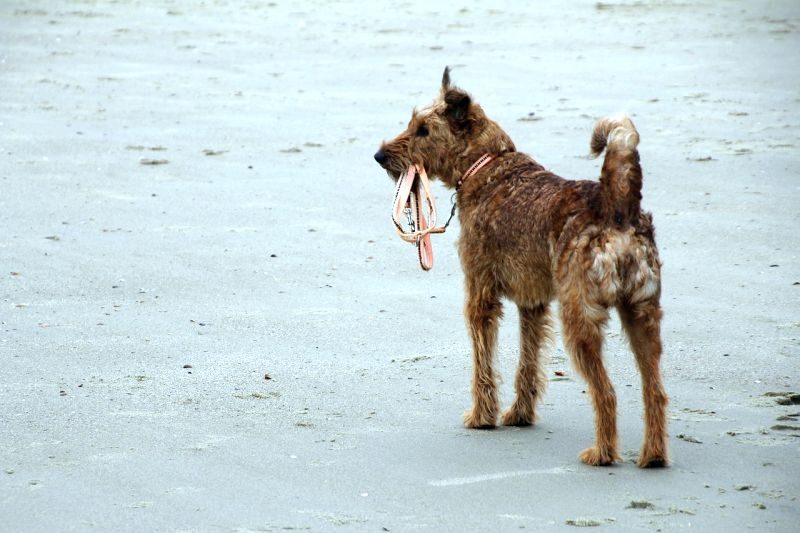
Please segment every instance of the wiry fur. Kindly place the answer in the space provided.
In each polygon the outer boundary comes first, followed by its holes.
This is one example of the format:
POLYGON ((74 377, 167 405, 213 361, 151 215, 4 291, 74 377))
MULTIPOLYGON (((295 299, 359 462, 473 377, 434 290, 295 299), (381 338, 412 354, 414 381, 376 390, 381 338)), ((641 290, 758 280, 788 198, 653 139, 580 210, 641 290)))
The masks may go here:
POLYGON ((615 393, 604 366, 602 356, 603 333, 612 307, 617 309, 642 376, 645 411, 645 438, 638 462, 641 467, 667 465, 666 395, 660 378, 660 268, 651 215, 640 208, 642 178, 637 147, 640 136, 627 116, 598 121, 590 145, 594 155, 607 151, 599 181, 569 181, 556 176, 526 154, 518 152, 508 135, 464 91, 452 86, 446 68, 439 97, 429 107, 414 112, 406 130, 382 147, 375 157, 394 179, 412 162, 423 165, 428 173, 452 189, 472 163, 485 153, 496 154, 497 158, 463 183, 456 193, 462 233, 457 247, 465 275, 466 295, 465 314, 473 345, 472 407, 464 416, 466 427, 488 428, 496 425, 499 413, 494 358, 503 297, 513 301, 519 307, 521 346, 520 361, 515 381, 516 398, 501 420, 506 425, 533 425, 536 407, 546 385, 542 355, 551 335, 549 305, 558 299, 565 343, 577 371, 585 378, 595 411, 596 441, 579 455, 583 462, 593 465, 607 465, 619 460, 615 393))

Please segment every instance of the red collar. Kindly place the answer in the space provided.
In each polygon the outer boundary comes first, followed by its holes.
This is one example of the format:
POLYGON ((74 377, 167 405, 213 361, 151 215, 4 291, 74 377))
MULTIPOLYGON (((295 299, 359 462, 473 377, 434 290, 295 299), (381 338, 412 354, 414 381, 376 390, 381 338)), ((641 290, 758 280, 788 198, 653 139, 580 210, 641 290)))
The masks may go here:
POLYGON ((469 178, 473 176, 481 169, 490 162, 498 156, 491 154, 484 154, 468 169, 462 177, 456 184, 456 189, 459 189, 464 182, 469 178))

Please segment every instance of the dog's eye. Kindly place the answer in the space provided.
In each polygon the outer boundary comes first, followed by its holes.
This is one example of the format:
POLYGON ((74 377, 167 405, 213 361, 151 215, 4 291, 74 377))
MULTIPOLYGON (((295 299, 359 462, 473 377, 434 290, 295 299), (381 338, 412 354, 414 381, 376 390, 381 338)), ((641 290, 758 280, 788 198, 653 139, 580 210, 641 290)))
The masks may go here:
POLYGON ((427 126, 424 125, 420 125, 417 130, 416 132, 416 136, 420 137, 424 137, 428 135, 429 133, 427 126))

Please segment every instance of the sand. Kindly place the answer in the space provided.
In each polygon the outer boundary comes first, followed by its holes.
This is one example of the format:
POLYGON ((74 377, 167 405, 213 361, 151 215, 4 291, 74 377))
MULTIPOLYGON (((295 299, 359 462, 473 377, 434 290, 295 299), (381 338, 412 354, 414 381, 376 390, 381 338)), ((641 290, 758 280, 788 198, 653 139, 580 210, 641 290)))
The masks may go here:
MULTIPOLYGON (((0 492, 0 524, 8 531, 409 531, 571 530, 582 526, 611 530, 796 531, 800 517, 800 407, 789 393, 800 392, 800 241, 800 4, 793 2, 491 2, 452 4, 431 2, 61 1, 32 0, 0 4, 0 492), (447 63, 457 84, 470 91, 522 149, 564 177, 596 178, 599 162, 585 158, 594 119, 623 110, 632 115, 641 134, 645 208, 654 213, 664 270, 664 376, 670 398, 671 468, 644 472, 633 465, 642 437, 640 381, 616 320, 609 327, 605 354, 618 397, 623 463, 610 468, 587 468, 576 457, 592 440, 592 410, 559 339, 551 350, 550 385, 536 428, 463 429, 460 415, 469 407, 470 347, 461 313, 463 280, 454 247, 459 226, 434 239, 437 264, 430 274, 419 271, 412 248, 395 237, 389 220, 392 184, 371 158, 379 143, 403 129, 413 108, 431 101, 447 63)), ((509 305, 499 341, 503 405, 511 402, 518 340, 515 310, 509 305)), ((442 206, 450 194, 436 186, 442 206)))

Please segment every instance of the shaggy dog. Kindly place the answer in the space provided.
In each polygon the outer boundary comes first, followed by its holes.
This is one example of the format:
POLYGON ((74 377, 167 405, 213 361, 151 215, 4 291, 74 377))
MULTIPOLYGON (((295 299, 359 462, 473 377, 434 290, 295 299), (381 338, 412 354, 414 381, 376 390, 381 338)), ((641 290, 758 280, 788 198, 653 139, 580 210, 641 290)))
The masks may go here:
POLYGON ((445 69, 440 94, 430 106, 413 112, 408 128, 393 140, 383 143, 374 158, 395 179, 414 163, 455 191, 461 229, 458 250, 465 277, 466 298, 465 313, 473 347, 472 407, 463 418, 468 428, 490 428, 496 426, 499 410, 494 358, 503 297, 519 306, 521 351, 515 382, 516 399, 500 418, 503 425, 524 426, 534 424, 536 405, 546 386, 543 349, 551 336, 550 303, 558 300, 565 344, 575 367, 587 382, 595 413, 596 443, 581 452, 580 459, 589 465, 608 465, 620 460, 616 422, 616 397, 602 358, 603 333, 612 307, 617 310, 642 376, 645 416, 645 438, 637 464, 643 468, 667 465, 666 396, 658 367, 662 350, 660 335, 660 266, 651 215, 640 208, 642 177, 638 152, 639 135, 628 116, 602 119, 595 125, 590 146, 594 156, 606 153, 599 181, 569 181, 553 174, 529 156, 517 151, 511 139, 466 92, 450 84, 449 69, 445 69), (472 175, 464 174, 483 155, 493 156, 491 162, 472 175))

